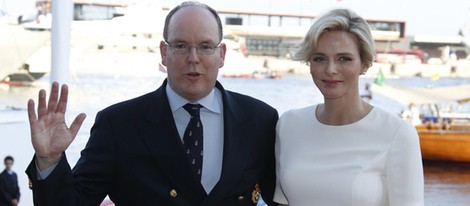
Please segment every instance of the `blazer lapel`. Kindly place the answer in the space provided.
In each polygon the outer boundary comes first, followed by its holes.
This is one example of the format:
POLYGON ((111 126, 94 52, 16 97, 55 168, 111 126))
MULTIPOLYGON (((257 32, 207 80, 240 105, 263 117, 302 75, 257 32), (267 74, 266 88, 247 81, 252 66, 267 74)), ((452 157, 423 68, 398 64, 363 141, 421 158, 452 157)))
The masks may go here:
POLYGON ((243 151, 244 146, 244 137, 246 137, 246 132, 251 131, 250 127, 253 125, 249 121, 243 109, 236 102, 230 94, 225 91, 221 84, 217 82, 216 87, 221 91, 224 105, 224 147, 223 154, 222 173, 219 181, 211 192, 210 192, 208 197, 204 203, 204 205, 213 205, 210 203, 216 203, 218 198, 222 197, 229 192, 229 189, 235 187, 243 176, 246 166, 247 152, 243 151))
POLYGON ((178 190, 193 203, 200 204, 206 196, 205 191, 201 184, 192 177, 191 169, 188 163, 187 157, 184 151, 182 143, 176 128, 175 122, 170 108, 165 90, 167 82, 166 79, 162 86, 154 92, 154 99, 149 105, 147 119, 143 120, 142 124, 137 124, 142 133, 142 137, 148 146, 149 150, 154 156, 161 168, 165 171, 165 175, 173 182, 178 190))

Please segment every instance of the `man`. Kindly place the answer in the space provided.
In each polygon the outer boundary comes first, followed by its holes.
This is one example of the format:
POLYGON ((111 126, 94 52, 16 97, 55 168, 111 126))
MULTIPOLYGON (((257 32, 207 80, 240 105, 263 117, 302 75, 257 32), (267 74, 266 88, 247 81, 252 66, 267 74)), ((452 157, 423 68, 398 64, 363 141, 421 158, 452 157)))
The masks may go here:
POLYGON ((5 169, 4 170, 0 175, 0 205, 11 206, 17 206, 20 198, 20 190, 19 190, 17 174, 13 171, 12 172, 12 168, 14 161, 13 157, 9 156, 6 156, 4 160, 5 169))
POLYGON ((58 83, 53 83, 47 106, 45 90, 39 91, 38 117, 34 110, 34 101, 28 101, 28 109, 35 155, 26 172, 32 181, 33 197, 35 205, 99 205, 107 194, 116 205, 158 205, 173 206, 206 205, 210 206, 255 205, 260 194, 271 203, 275 180, 274 139, 278 114, 275 109, 260 101, 250 97, 225 90, 217 80, 218 71, 224 64, 226 46, 222 42, 222 26, 220 18, 214 10, 206 5, 196 2, 185 2, 176 7, 167 15, 164 28, 164 40, 160 44, 162 62, 167 68, 167 77, 162 86, 155 91, 128 101, 111 106, 99 112, 91 131, 91 136, 72 172, 66 160, 64 151, 74 139, 86 115, 80 113, 68 128, 64 120, 67 101, 68 89, 66 85, 62 86, 60 96, 58 83), (196 141, 186 139, 185 126, 193 120, 199 120, 192 129, 198 128, 194 135, 203 138, 196 141), (200 115, 190 115, 184 107, 185 103, 200 104, 191 107, 200 111, 200 115), (202 141, 203 148, 195 149, 185 145, 190 141, 197 146, 202 141), (192 157, 194 151, 198 151, 203 160, 192 157), (198 133, 200 128, 202 122, 202 135, 198 133))

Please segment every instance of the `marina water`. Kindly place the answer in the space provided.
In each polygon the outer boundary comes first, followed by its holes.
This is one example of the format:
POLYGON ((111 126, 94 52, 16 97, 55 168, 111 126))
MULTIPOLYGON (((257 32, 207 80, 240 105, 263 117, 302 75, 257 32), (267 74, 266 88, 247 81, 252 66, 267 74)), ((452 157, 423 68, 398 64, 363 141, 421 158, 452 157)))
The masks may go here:
MULTIPOLYGON (((85 112, 87 117, 77 137, 67 151, 67 156, 72 167, 79 158, 80 152, 86 144, 96 113, 100 110, 114 103, 135 97, 157 89, 161 84, 166 75, 160 71, 147 67, 134 66, 127 71, 110 70, 73 72, 69 86, 69 104, 66 119, 69 125, 78 113, 85 112)), ((32 98, 36 101, 39 89, 46 89, 49 95, 50 84, 47 75, 29 87, 13 87, 2 85, 0 89, 0 158, 9 155, 15 156, 15 163, 12 169, 17 172, 22 195, 20 206, 27 206, 32 205, 32 197, 31 192, 28 188, 28 181, 24 172, 33 155, 26 109, 27 99, 32 98)), ((290 109, 302 107, 322 102, 323 98, 308 74, 283 74, 282 79, 256 79, 218 78, 226 89, 250 95, 260 99, 277 108, 280 114, 290 109)), ((424 162, 425 176, 425 206, 459 206, 470 205, 470 164, 462 163, 424 162)), ((400 79, 386 79, 386 84, 406 86, 446 86, 470 83, 470 79, 440 79, 435 81, 425 78, 412 78, 400 79)), ((375 93, 370 103, 398 115, 404 106, 388 98, 375 93)), ((373 84, 374 78, 360 78, 360 89, 367 83, 373 84)), ((464 109, 470 106, 464 105, 464 109)))

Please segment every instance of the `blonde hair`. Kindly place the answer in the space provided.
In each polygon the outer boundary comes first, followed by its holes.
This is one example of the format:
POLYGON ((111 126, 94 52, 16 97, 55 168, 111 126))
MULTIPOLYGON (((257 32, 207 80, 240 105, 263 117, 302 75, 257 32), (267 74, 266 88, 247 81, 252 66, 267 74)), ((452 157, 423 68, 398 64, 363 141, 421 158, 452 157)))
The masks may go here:
POLYGON ((356 36, 361 61, 363 65, 372 66, 375 56, 375 52, 374 41, 371 34, 370 27, 367 21, 350 9, 342 8, 337 8, 331 10, 316 18, 300 45, 298 45, 298 49, 293 56, 293 59, 302 61, 308 64, 313 50, 317 46, 318 40, 323 32, 328 31, 346 31, 356 36))

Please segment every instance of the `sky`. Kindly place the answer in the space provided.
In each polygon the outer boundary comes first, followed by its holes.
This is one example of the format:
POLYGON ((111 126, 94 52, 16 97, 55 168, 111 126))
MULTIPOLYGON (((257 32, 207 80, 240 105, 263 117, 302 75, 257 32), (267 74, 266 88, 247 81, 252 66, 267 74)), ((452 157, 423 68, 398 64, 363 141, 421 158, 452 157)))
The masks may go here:
MULTIPOLYGON (((229 0, 200 0, 216 9, 225 10, 232 10, 283 13, 313 15, 319 15, 324 11, 333 7, 346 7, 355 10, 358 14, 367 19, 375 19, 402 20, 406 22, 406 35, 457 36, 460 29, 466 25, 470 25, 470 0, 229 0)), ((10 13, 21 13, 26 14, 34 12, 34 5, 36 0, 0 0, 0 8, 7 7, 10 13)), ((161 4, 168 5, 175 5, 181 2, 181 0, 159 0, 161 4)), ((133 0, 94 0, 104 2, 128 2, 133 0)))

